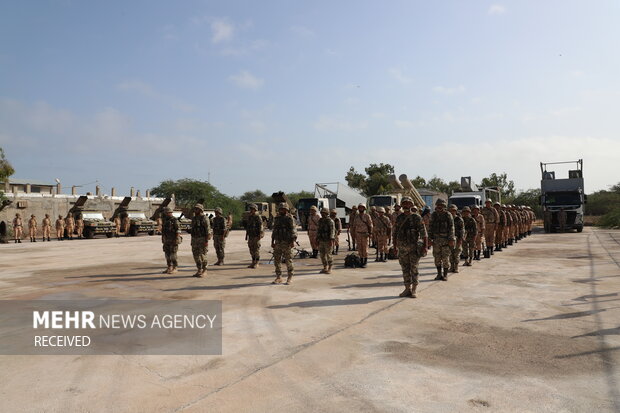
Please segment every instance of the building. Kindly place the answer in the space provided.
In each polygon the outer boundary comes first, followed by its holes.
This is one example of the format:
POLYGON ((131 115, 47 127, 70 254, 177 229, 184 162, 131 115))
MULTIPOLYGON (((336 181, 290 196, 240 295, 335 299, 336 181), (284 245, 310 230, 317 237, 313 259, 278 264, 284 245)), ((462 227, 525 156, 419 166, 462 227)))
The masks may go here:
POLYGON ((0 182, 0 189, 7 193, 24 193, 28 194, 32 193, 37 194, 37 193, 44 194, 53 194, 56 187, 56 184, 47 183, 35 180, 27 179, 16 179, 10 178, 5 182, 0 182))

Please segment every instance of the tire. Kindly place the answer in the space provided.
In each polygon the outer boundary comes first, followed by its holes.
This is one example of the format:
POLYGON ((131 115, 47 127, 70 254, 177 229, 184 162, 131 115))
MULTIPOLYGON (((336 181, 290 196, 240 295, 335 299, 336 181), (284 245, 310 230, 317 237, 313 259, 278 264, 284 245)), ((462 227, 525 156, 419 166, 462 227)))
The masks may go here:
POLYGON ((84 237, 87 239, 93 239, 95 234, 93 230, 91 229, 85 228, 83 232, 84 237))
POLYGON ((153 230, 149 231, 148 234, 149 236, 153 236, 155 233, 155 231, 153 230))
POLYGON ((106 233, 106 237, 108 238, 112 238, 114 234, 110 232, 108 233, 106 233))
POLYGON ((580 233, 583 231, 583 226, 580 226, 576 228, 577 232, 580 233))
POLYGON ((135 226, 130 226, 129 233, 130 236, 137 236, 138 232, 137 227, 135 226))

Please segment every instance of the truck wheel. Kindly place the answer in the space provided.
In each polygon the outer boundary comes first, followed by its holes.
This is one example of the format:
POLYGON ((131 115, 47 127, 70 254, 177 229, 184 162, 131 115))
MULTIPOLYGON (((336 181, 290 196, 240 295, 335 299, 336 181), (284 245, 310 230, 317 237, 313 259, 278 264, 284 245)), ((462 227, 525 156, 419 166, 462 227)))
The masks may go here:
POLYGON ((133 226, 131 226, 129 230, 129 235, 132 236, 137 236, 138 232, 137 227, 133 226))
POLYGON ((583 226, 580 226, 576 228, 577 232, 580 233, 583 231, 583 226))
POLYGON ((106 237, 108 238, 112 238, 114 234, 110 232, 108 233, 106 233, 106 237))
POLYGON ((155 233, 155 231, 153 230, 149 231, 148 234, 149 236, 153 236, 155 233))
POLYGON ((94 238, 94 230, 86 228, 85 228, 83 232, 83 234, 86 239, 90 239, 94 238))

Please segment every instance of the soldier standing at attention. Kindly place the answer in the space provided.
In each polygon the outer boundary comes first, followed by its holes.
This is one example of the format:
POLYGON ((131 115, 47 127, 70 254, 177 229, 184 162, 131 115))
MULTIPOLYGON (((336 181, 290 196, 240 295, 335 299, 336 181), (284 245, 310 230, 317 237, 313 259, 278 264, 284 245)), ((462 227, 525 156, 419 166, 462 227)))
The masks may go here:
POLYGON ((331 274, 331 270, 333 262, 331 254, 335 243, 335 225, 333 220, 329 216, 329 211, 326 207, 321 210, 321 217, 319 220, 317 228, 317 240, 319 247, 320 257, 324 268, 319 273, 326 274, 331 274))
POLYGON ((332 209, 330 212, 330 217, 334 222, 336 234, 335 235, 333 255, 338 255, 339 247, 339 237, 342 231, 342 224, 341 220, 337 217, 337 213, 336 209, 332 209))
POLYGON ((180 242, 180 233, 178 221, 172 214, 173 210, 169 207, 164 207, 164 214, 162 230, 162 237, 163 251, 164 251, 167 264, 167 269, 162 273, 171 274, 176 273, 178 265, 177 256, 178 246, 180 242))
POLYGON ((204 208, 202 204, 196 204, 194 207, 194 212, 191 224, 191 244, 192 252, 197 268, 197 272, 192 276, 199 278, 203 277, 208 265, 207 259, 208 243, 212 233, 209 219, 204 214, 204 208))
POLYGON ((42 221, 42 233, 43 241, 47 240, 49 243, 50 239, 51 225, 51 221, 49 215, 50 214, 45 214, 45 218, 42 221))
POLYGON ((495 247, 494 251, 502 252, 503 235, 506 223, 506 217, 504 211, 502 211, 500 202, 495 202, 493 206, 497 212, 499 218, 497 224, 495 234, 495 247))
POLYGON ((320 220, 320 216, 318 213, 316 206, 311 206, 310 211, 308 218, 307 225, 308 230, 308 235, 312 250, 312 258, 317 258, 318 252, 318 242, 317 240, 318 222, 320 220))
POLYGON ((249 213, 246 222, 246 238, 251 256, 252 262, 247 268, 258 268, 260 257, 260 251, 261 243, 260 241, 264 235, 263 223, 261 217, 256 214, 258 209, 256 204, 249 204, 249 213))
POLYGON ((366 208, 365 204, 360 203, 358 206, 358 214, 355 220, 355 231, 357 239, 356 240, 360 259, 362 260, 361 267, 365 269, 368 259, 368 240, 373 231, 373 226, 372 219, 369 215, 365 213, 366 208))
POLYGON ((404 197, 401 202, 404 212, 398 215, 394 228, 393 235, 393 246, 399 250, 399 261, 402 270, 405 289, 399 296, 416 298, 416 291, 418 283, 418 266, 420 258, 426 254, 428 241, 426 229, 421 218, 418 214, 411 211, 414 202, 408 197, 404 197))
POLYGON ((77 235, 79 239, 83 239, 83 233, 84 225, 83 216, 81 212, 78 212, 77 217, 75 221, 77 235))
POLYGON ((278 215, 274 218, 273 223, 271 245, 272 246, 276 277, 272 284, 278 284, 282 282, 281 276, 282 272, 281 267, 283 258, 285 262, 287 270, 287 278, 286 285, 290 285, 294 274, 294 268, 292 258, 291 250, 294 246, 297 238, 297 232, 295 220, 289 212, 289 206, 285 203, 278 204, 278 215))
POLYGON ((355 251, 356 249, 356 240, 355 225, 355 221, 358 216, 357 206, 353 205, 351 208, 351 211, 349 215, 349 221, 348 232, 350 236, 351 240, 351 250, 355 251))
POLYGON ((475 242, 477 235, 478 230, 477 228, 478 226, 476 220, 471 216, 471 212, 469 207, 465 206, 462 210, 462 218, 464 224, 465 236, 463 244, 463 249, 465 256, 465 261, 464 266, 472 266, 472 259, 474 255, 475 247, 475 242))
POLYGON ((75 221, 72 215, 70 213, 65 219, 65 226, 69 239, 73 240, 73 238, 75 227, 75 221))
POLYGON ((15 217, 12 222, 14 238, 15 243, 21 243, 21 241, 23 230, 23 224, 21 216, 19 213, 16 213, 15 217))
POLYGON ((382 206, 377 209, 377 217, 374 224, 374 234, 375 240, 377 244, 377 250, 378 256, 376 261, 382 262, 386 262, 387 258, 388 250, 388 239, 390 239, 392 234, 392 225, 390 220, 385 214, 385 210, 382 206))
POLYGON ((477 225, 477 232, 475 240, 475 246, 476 252, 474 258, 476 260, 480 260, 480 257, 482 249, 482 241, 484 234, 486 230, 486 224, 483 216, 480 212, 480 208, 476 205, 472 207, 472 213, 473 217, 476 221, 477 225))
POLYGON ((59 215, 57 220, 55 221, 55 225, 56 233, 58 241, 62 241, 64 237, 64 221, 61 215, 59 215))
POLYGON ((495 243, 495 234, 496 226, 499 220, 499 216, 496 210, 491 206, 492 202, 490 198, 485 201, 485 206, 480 213, 484 216, 486 228, 485 233, 485 241, 487 254, 489 258, 493 253, 493 247, 495 243))
POLYGON ((431 215, 429 226, 430 231, 429 236, 430 244, 433 248, 433 254, 437 271, 437 275, 435 280, 447 281, 451 249, 455 244, 455 229, 453 216, 445 210, 446 206, 446 202, 442 199, 437 199, 435 210, 431 215))
POLYGON ((505 218, 505 223, 503 239, 503 248, 507 248, 509 243, 510 236, 512 229, 512 219, 511 215, 507 209, 506 205, 502 205, 502 211, 504 212, 505 218))
POLYGON ((229 228, 227 224, 227 220, 223 217, 221 207, 216 207, 215 210, 215 216, 213 220, 213 233, 214 245, 216 252, 217 258, 217 262, 213 265, 219 266, 224 264, 225 252, 226 237, 228 236, 229 228))
POLYGON ((31 242, 36 242, 36 240, 37 222, 36 218, 34 214, 32 214, 31 217, 28 222, 28 226, 30 239, 31 242))
POLYGON ((460 260, 460 256, 462 252, 462 245, 464 240, 466 236, 464 225, 464 221, 458 212, 458 207, 453 204, 449 206, 449 211, 452 216, 454 221, 455 235, 455 242, 454 246, 450 248, 451 253, 450 258, 450 267, 449 272, 458 273, 459 271, 458 267, 460 260))
POLYGON ((376 239, 374 231, 374 227, 375 228, 377 223, 376 222, 378 216, 377 209, 375 206, 371 206, 369 214, 371 218, 373 225, 373 233, 370 234, 370 238, 369 242, 371 247, 375 248, 377 247, 376 243, 376 239))

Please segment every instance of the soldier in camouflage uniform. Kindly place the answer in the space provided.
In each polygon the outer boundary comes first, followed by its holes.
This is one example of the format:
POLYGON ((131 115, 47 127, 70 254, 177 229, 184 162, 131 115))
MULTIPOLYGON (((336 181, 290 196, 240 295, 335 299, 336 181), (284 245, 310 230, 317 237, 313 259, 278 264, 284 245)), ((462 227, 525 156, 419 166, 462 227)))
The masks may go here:
POLYGON ((398 249, 399 261, 402 270, 405 289, 399 296, 415 298, 418 281, 418 266, 420 258, 426 254, 428 241, 426 229, 421 218, 417 213, 413 213, 411 209, 413 205, 412 199, 404 196, 401 202, 404 212, 400 213, 396 219, 393 234, 393 246, 398 249))
POLYGON ((435 210, 431 215, 429 225, 429 242, 433 249, 433 254, 437 271, 437 275, 435 280, 447 281, 448 277, 448 271, 450 262, 450 250, 455 244, 455 237, 454 220, 451 214, 446 211, 446 202, 442 199, 437 199, 435 210))
POLYGON ((196 204, 194 207, 194 212, 191 223, 191 244, 192 252, 197 268, 197 272, 192 276, 200 278, 203 277, 208 264, 207 257, 209 239, 211 238, 212 232, 209 219, 204 214, 204 208, 202 204, 196 204))
POLYGON ((339 237, 342 231, 342 224, 341 220, 337 217, 337 210, 333 208, 330 212, 330 217, 334 222, 336 234, 335 235, 334 249, 332 253, 335 255, 338 255, 339 247, 339 237))
POLYGON ((70 240, 73 240, 73 238, 75 227, 75 221, 72 215, 70 213, 65 219, 65 226, 67 233, 68 236, 70 240))
POLYGON ((335 226, 333 221, 329 216, 329 211, 326 207, 321 210, 321 217, 319 220, 317 228, 317 239, 319 246, 320 257, 324 268, 319 273, 326 274, 331 274, 331 270, 333 262, 331 253, 335 242, 335 226))
POLYGON ((485 236, 485 241, 487 254, 489 258, 493 253, 493 247, 495 243, 495 236, 496 226, 499 220, 499 215, 496 209, 492 207, 492 200, 488 198, 485 202, 485 207, 482 208, 481 213, 484 216, 486 228, 484 236, 485 236))
POLYGON ((312 254, 311 258, 317 258, 319 250, 318 245, 317 237, 318 225, 318 221, 320 220, 320 216, 318 210, 316 206, 311 206, 307 221, 307 231, 312 250, 312 254))
POLYGON ((226 236, 227 238, 230 229, 228 226, 226 218, 222 215, 223 211, 219 206, 215 210, 215 216, 213 219, 213 233, 214 245, 218 261, 213 265, 219 266, 224 264, 225 252, 226 236))
POLYGON ((377 209, 377 217, 374 222, 374 236, 377 246, 377 256, 376 261, 381 262, 386 262, 388 253, 388 239, 391 239, 392 225, 390 219, 385 214, 385 210, 382 206, 377 209))
POLYGON ((64 226, 65 224, 61 214, 60 216, 59 214, 57 221, 56 219, 55 224, 56 233, 58 241, 62 241, 64 237, 64 226))
POLYGON ((45 218, 42 221, 42 231, 43 241, 50 241, 51 225, 51 220, 49 216, 49 214, 45 214, 45 218))
POLYGON ((36 242, 36 235, 38 224, 36 218, 34 214, 32 214, 31 217, 28 222, 28 226, 30 239, 31 242, 36 242))
POLYGON ((350 249, 354 251, 357 250, 356 245, 355 221, 358 216, 357 206, 355 205, 354 205, 351 207, 351 211, 349 215, 349 222, 348 231, 351 241, 350 249))
POLYGON ((261 239, 263 238, 264 234, 263 222, 260 216, 256 215, 258 209, 256 204, 251 204, 249 207, 249 212, 246 223, 246 235, 245 239, 247 240, 252 262, 248 267, 253 269, 259 266, 260 255, 261 239))
POLYGON ((358 206, 358 214, 355 220, 354 227, 355 225, 356 240, 359 256, 362 261, 361 268, 365 268, 368 260, 368 240, 373 231, 373 226, 372 219, 369 214, 365 213, 366 208, 365 204, 360 203, 358 206))
POLYGON ((460 256, 462 252, 462 245, 464 240, 466 236, 464 225, 464 221, 458 213, 458 207, 453 204, 449 206, 449 211, 453 218, 454 222, 455 237, 455 241, 454 246, 450 246, 450 267, 449 272, 456 273, 460 272, 458 268, 460 260, 460 256))
POLYGON ((13 220, 12 224, 15 243, 21 243, 22 234, 23 230, 23 222, 20 214, 16 213, 15 217, 13 220))
POLYGON ((506 205, 502 205, 502 211, 504 212, 505 218, 505 223, 503 239, 503 243, 502 247, 507 248, 509 244, 510 235, 512 230, 512 219, 511 215, 507 209, 506 205))
POLYGON ((481 253, 483 246, 483 242, 482 242, 486 227, 485 221, 483 216, 480 212, 480 208, 475 205, 472 208, 472 217, 476 220, 477 226, 477 232, 475 240, 475 250, 476 248, 474 259, 476 260, 480 260, 481 253))
POLYGON ((83 237, 83 233, 84 225, 83 216, 81 212, 79 212, 75 221, 76 230, 77 236, 80 239, 84 238, 83 237))
POLYGON ((478 231, 478 226, 476 220, 471 216, 471 212, 469 207, 465 206, 462 210, 462 218, 464 223, 465 237, 463 243, 463 249, 465 257, 465 261, 464 266, 471 266, 474 254, 475 248, 475 243, 478 231))
POLYGON ((271 283, 276 284, 282 283, 281 274, 281 270, 282 260, 284 259, 286 265, 288 278, 285 284, 291 284, 294 273, 294 267, 292 261, 292 256, 291 251, 295 244, 297 237, 297 232, 295 220, 289 213, 289 206, 285 203, 280 203, 278 207, 278 214, 273 221, 271 245, 273 251, 273 255, 276 275, 276 279, 271 283))
POLYGON ((167 264, 167 269, 162 272, 166 274, 172 274, 177 272, 178 263, 177 256, 178 246, 180 242, 180 233, 178 221, 172 214, 173 210, 168 207, 164 207, 164 214, 162 230, 162 237, 163 251, 164 251, 167 264))
POLYGON ((502 252, 502 249, 504 230, 506 223, 506 219, 505 212, 501 209, 501 205, 499 202, 495 202, 493 206, 497 212, 499 218, 497 223, 495 235, 495 247, 494 251, 502 252))

